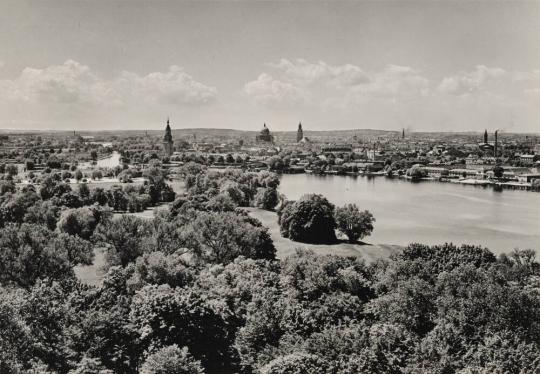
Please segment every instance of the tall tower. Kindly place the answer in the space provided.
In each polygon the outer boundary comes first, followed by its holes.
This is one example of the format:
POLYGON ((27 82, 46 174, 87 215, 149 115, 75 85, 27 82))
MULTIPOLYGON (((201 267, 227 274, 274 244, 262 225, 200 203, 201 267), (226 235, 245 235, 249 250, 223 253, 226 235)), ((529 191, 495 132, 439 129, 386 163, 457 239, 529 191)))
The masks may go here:
POLYGON ((494 152, 494 157, 496 158, 498 155, 498 130, 495 131, 495 135, 494 152))
POLYGON ((165 130, 165 134, 163 140, 163 146, 164 154, 167 156, 171 156, 173 152, 173 142, 170 125, 169 123, 169 119, 167 119, 167 125, 165 130))
POLYGON ((406 129, 402 128, 402 139, 405 139, 405 130, 406 129))
POLYGON ((484 144, 487 144, 488 142, 488 133, 486 128, 484 135, 484 144))
POLYGON ((303 132, 302 125, 303 124, 299 123, 297 133, 296 141, 299 142, 303 139, 303 132))

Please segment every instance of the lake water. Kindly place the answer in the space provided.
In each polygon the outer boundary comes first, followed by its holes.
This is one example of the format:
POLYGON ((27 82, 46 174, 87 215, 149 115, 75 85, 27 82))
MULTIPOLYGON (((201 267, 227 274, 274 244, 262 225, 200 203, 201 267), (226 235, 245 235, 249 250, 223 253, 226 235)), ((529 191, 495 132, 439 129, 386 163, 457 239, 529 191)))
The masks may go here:
POLYGON ((475 244, 487 247, 496 253, 508 252, 515 248, 526 248, 535 249, 540 256, 540 193, 509 190, 498 192, 490 188, 467 186, 450 183, 429 182, 413 183, 403 180, 381 177, 323 176, 300 174, 298 175, 282 175, 280 190, 289 199, 297 199, 305 193, 316 193, 324 195, 334 204, 356 203, 360 209, 367 209, 373 213, 376 219, 374 233, 363 240, 369 243, 379 243, 403 245, 413 242, 429 244, 437 244, 446 242, 475 244))

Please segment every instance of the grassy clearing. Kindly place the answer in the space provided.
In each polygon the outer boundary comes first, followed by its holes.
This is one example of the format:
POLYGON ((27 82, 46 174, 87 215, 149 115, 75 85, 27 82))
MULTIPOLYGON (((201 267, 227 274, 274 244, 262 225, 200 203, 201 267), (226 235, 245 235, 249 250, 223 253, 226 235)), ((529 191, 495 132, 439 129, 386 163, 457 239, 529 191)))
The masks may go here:
POLYGON ((78 266, 74 267, 74 272, 81 282, 89 285, 98 286, 100 285, 103 279, 104 275, 102 268, 105 264, 104 259, 104 248, 98 248, 94 250, 95 257, 93 265, 87 266, 78 266))
POLYGON ((353 244, 344 242, 333 244, 311 244, 296 242, 281 236, 277 219, 277 213, 256 208, 246 208, 252 216, 258 219, 268 229, 277 251, 277 257, 281 259, 294 254, 297 248, 309 249, 320 255, 332 254, 342 256, 362 257, 368 263, 383 258, 387 258, 393 253, 403 248, 397 245, 384 244, 364 243, 353 244))

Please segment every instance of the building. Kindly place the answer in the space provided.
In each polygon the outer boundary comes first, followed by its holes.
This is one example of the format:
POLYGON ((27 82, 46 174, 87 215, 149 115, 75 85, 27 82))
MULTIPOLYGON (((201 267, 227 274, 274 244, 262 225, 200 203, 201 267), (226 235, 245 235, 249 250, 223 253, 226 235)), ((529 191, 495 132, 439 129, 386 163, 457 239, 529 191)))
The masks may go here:
POLYGON ((273 143, 274 139, 270 132, 270 131, 266 125, 264 123, 263 128, 260 132, 256 137, 255 139, 257 143, 273 143))
POLYGON ((442 167, 437 167, 427 166, 422 168, 427 172, 428 177, 435 178, 439 178, 444 177, 449 175, 448 169, 442 167))
POLYGON ((531 173, 529 174, 524 174, 517 176, 517 180, 520 182, 525 183, 530 183, 535 180, 538 179, 540 179, 540 173, 531 173))
POLYGON ((331 154, 338 155, 336 154, 341 154, 352 153, 352 145, 348 144, 334 144, 336 145, 331 145, 324 147, 322 147, 322 154, 326 155, 331 154))
POLYGON ((304 137, 303 134, 302 124, 300 123, 299 122, 297 133, 297 137, 296 139, 297 143, 302 141, 303 137, 304 137))
POLYGON ((524 155, 520 155, 520 160, 523 165, 527 165, 531 166, 535 163, 534 162, 535 155, 531 155, 525 154, 524 155))
POLYGON ((169 119, 167 119, 167 123, 163 140, 163 150, 165 155, 170 157, 173 153, 174 149, 173 145, 174 143, 172 137, 171 130, 169 122, 169 119))

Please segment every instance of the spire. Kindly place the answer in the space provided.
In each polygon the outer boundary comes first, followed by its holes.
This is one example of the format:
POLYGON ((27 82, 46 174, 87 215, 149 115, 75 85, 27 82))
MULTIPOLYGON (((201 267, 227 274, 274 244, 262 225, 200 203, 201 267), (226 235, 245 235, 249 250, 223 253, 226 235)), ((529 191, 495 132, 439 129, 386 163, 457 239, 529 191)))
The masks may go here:
POLYGON ((484 143, 488 143, 488 135, 487 128, 484 133, 484 143))
POLYGON ((171 131, 169 118, 167 118, 167 123, 165 131, 164 140, 166 142, 172 142, 172 136, 171 131))

